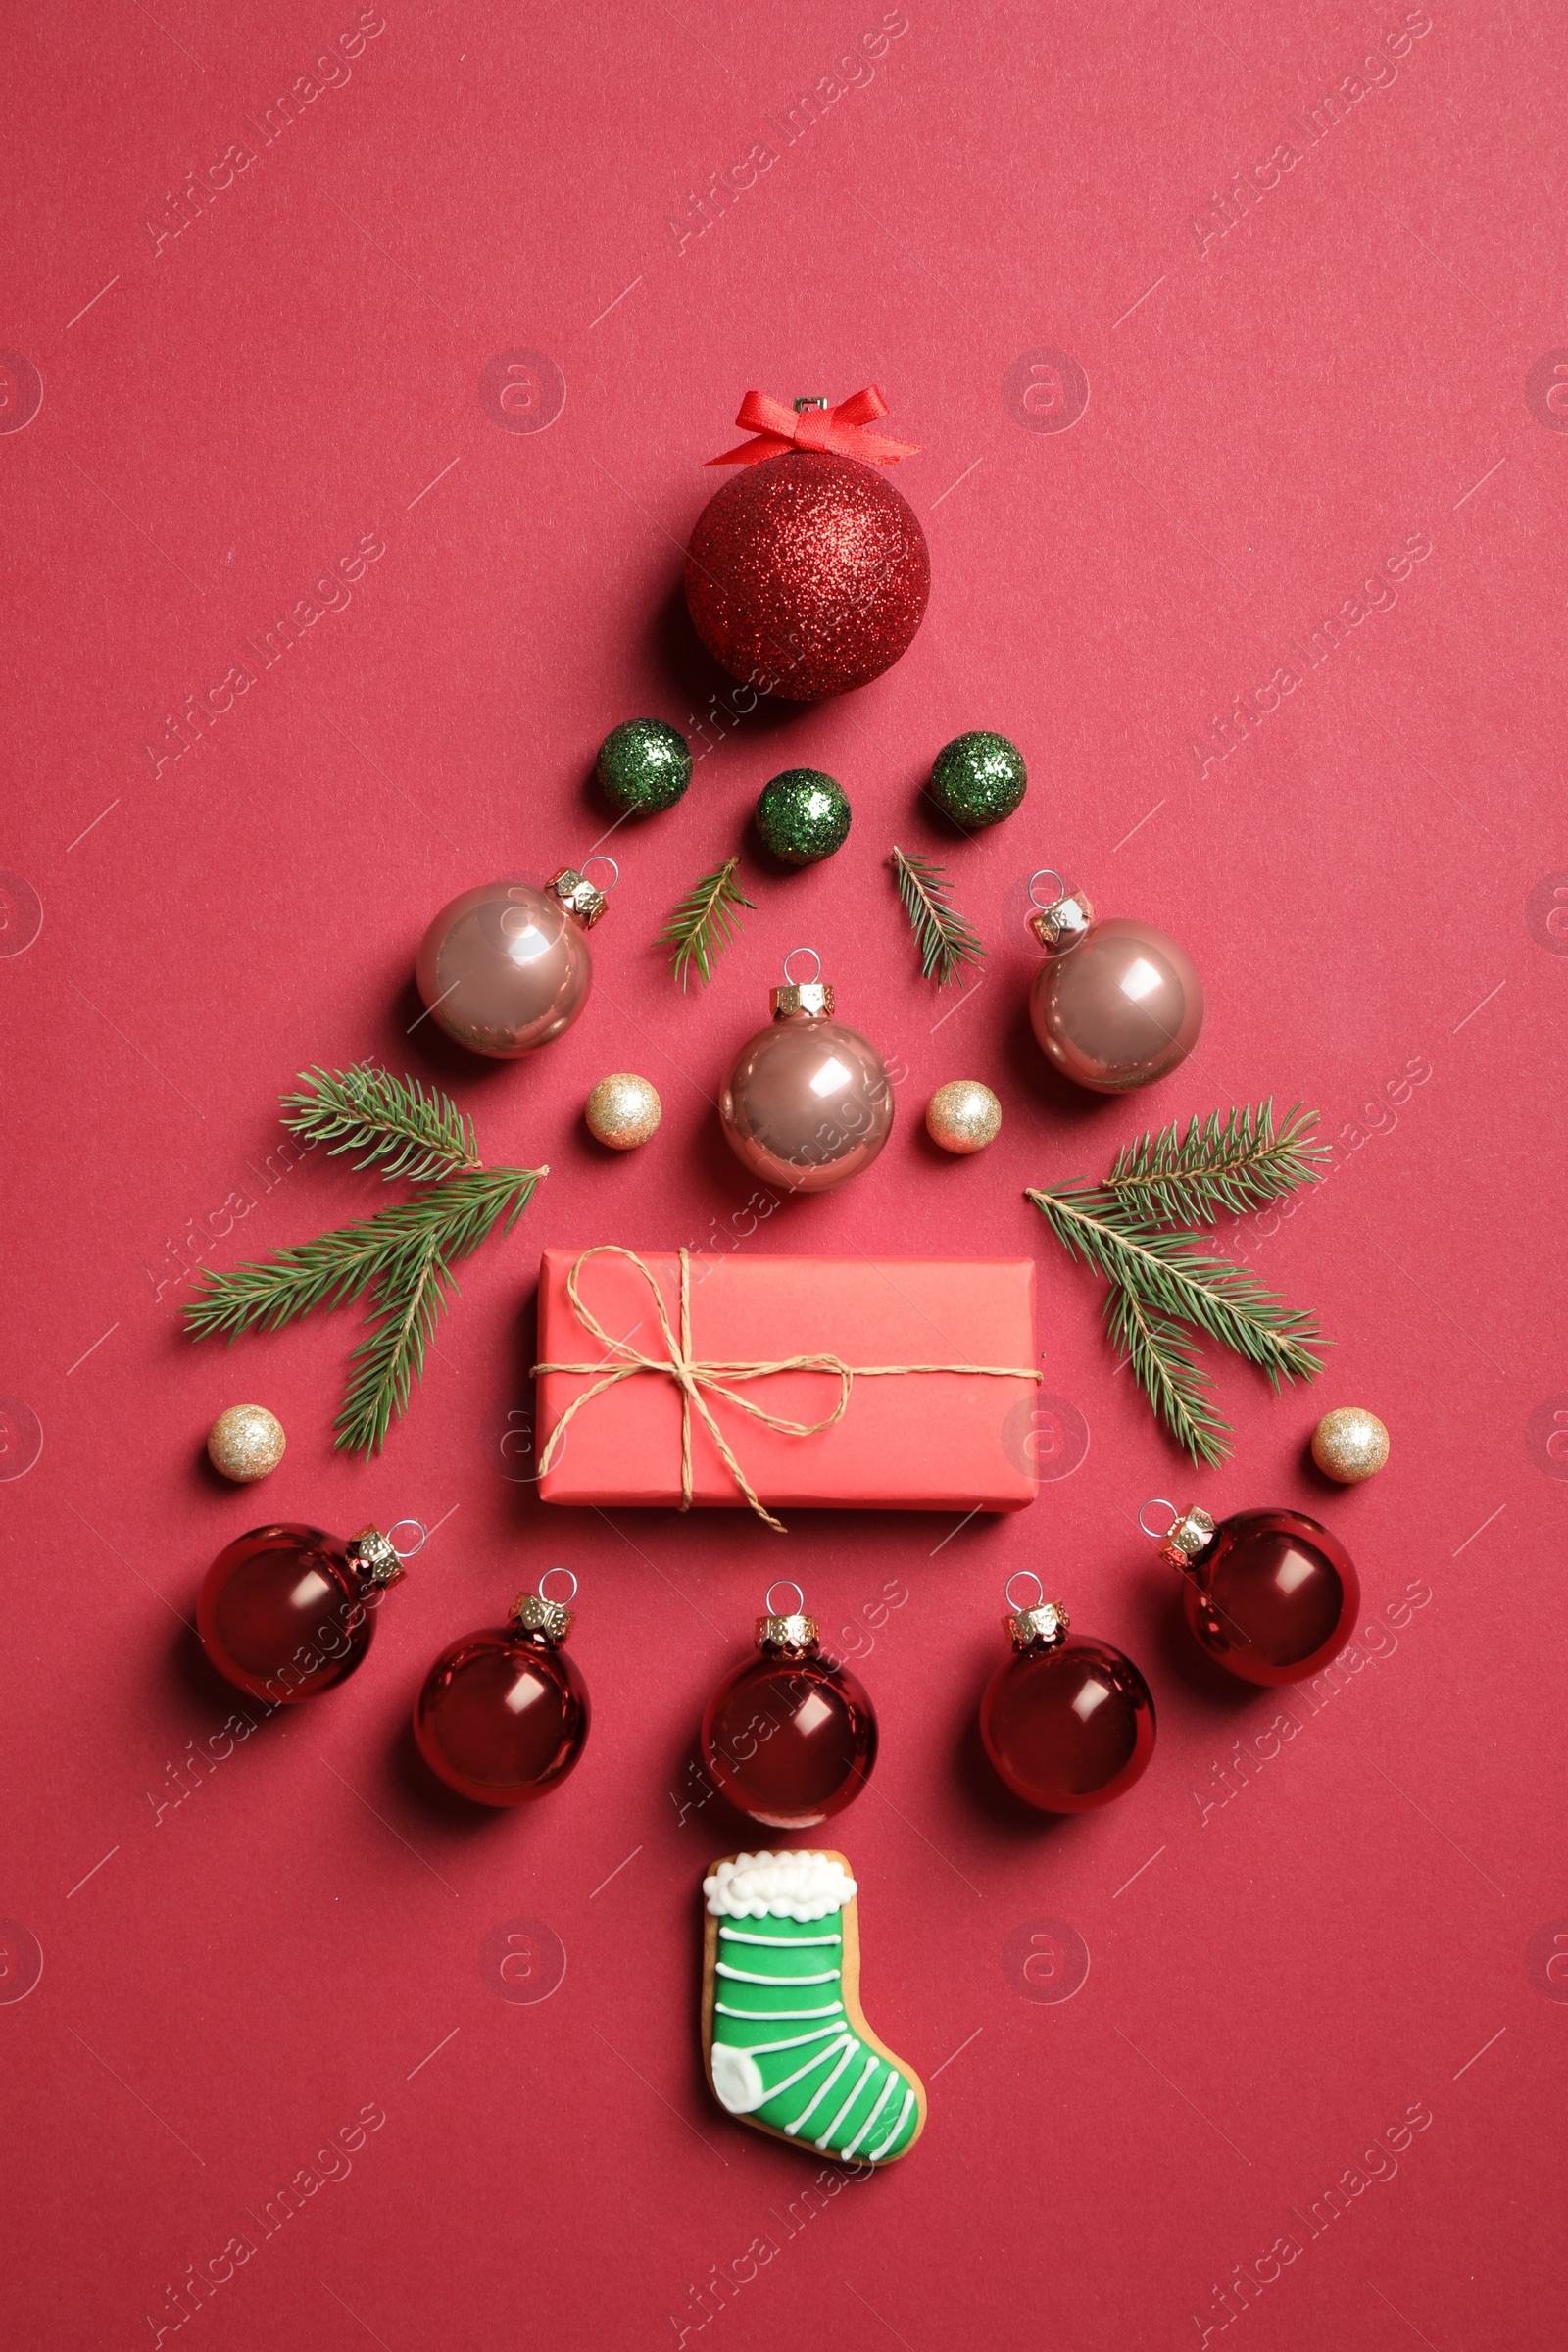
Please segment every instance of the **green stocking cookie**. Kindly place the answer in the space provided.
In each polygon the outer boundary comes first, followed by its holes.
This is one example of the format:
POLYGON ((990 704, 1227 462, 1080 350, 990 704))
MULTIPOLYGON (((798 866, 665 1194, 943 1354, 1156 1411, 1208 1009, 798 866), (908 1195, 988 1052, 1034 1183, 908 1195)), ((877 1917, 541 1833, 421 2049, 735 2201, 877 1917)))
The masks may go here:
POLYGON ((736 2119, 843 2162, 888 2163, 906 2153, 924 2127, 927 2100, 919 2078, 872 2034, 859 2007, 857 1886, 844 1857, 836 1852, 739 1854, 719 1860, 703 1883, 707 1908, 703 2022, 705 2056, 710 2083, 718 2102, 736 2119))

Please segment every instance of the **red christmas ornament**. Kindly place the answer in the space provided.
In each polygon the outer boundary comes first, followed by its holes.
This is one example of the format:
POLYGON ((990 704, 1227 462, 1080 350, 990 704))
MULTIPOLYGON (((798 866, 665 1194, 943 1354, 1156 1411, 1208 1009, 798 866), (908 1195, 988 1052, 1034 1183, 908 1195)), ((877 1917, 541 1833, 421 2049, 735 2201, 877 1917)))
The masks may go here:
POLYGON ((481 1630, 453 1644, 434 1662, 415 1702, 414 1729, 419 1750, 435 1775, 465 1797, 493 1806, 514 1806, 537 1799, 558 1786, 578 1763, 590 1727, 590 1697, 579 1668, 562 1651, 575 1619, 570 1609, 542 1595, 549 1574, 569 1575, 574 1598, 578 1583, 569 1570, 551 1569, 541 1581, 540 1593, 520 1593, 511 1610, 509 1627, 481 1630))
POLYGON ((685 571, 687 601, 698 635, 730 675, 783 700, 809 701, 846 692, 883 673, 906 651, 921 622, 929 597, 930 569, 926 539, 911 507, 874 468, 917 452, 869 429, 888 408, 874 386, 828 410, 826 401, 798 401, 793 410, 758 391, 748 391, 736 419, 758 437, 709 463, 744 467, 709 502, 692 532, 685 571))
POLYGON ((714 1691, 702 1718, 701 1752, 709 1777, 733 1806, 755 1820, 792 1832, 812 1828, 846 1808, 859 1792, 875 1762, 878 1736, 875 1712, 862 1684, 844 1667, 819 1655, 817 1622, 804 1613, 800 1587, 790 1584, 801 1606, 787 1615, 772 1614, 771 1594, 765 1595, 766 1614, 756 1622, 758 1655, 730 1672, 714 1691))
POLYGON ((351 1541, 341 1541, 303 1523, 273 1523, 250 1531, 226 1545, 210 1566, 198 1594, 197 1629, 208 1657, 223 1678, 249 1693, 276 1704, 299 1703, 336 1686, 363 1662, 374 1631, 374 1613, 386 1589, 405 1575, 403 1561, 421 1548, 425 1531, 408 1553, 399 1553, 388 1536, 368 1526, 351 1541))
POLYGON ((1360 1603, 1359 1579, 1352 1560, 1335 1536, 1311 1518, 1290 1508, 1238 1512, 1217 1525, 1206 1512, 1195 1507, 1182 1514, 1161 1497, 1143 1508, 1158 1507, 1172 1514, 1160 1544, 1160 1557, 1184 1573, 1184 1612, 1195 1638, 1215 1661, 1238 1678, 1264 1687, 1304 1681, 1330 1663, 1349 1638, 1360 1603))
POLYGON ((1122 917, 1097 920, 1089 901, 1050 868, 1032 877, 1030 929, 1048 955, 1030 989, 1030 1019, 1041 1050, 1063 1076, 1090 1091, 1110 1094, 1132 1091, 1166 1076, 1187 1058, 1200 1034, 1204 997, 1197 969, 1181 945, 1150 924, 1122 917), (1057 897, 1044 905, 1035 898, 1035 887, 1042 878, 1057 884, 1057 897))
POLYGON ((1002 1621, 1013 1651, 992 1676, 981 1700, 980 1727, 985 1749, 1001 1778, 1015 1794, 1041 1811, 1075 1814, 1107 1804, 1131 1787, 1147 1768, 1156 1740, 1153 1698, 1140 1670, 1110 1643, 1069 1634, 1067 1612, 1058 1603, 1045 1602, 1039 1579, 1020 1570, 1007 1583, 1009 1612, 1002 1621), (1011 1583, 1028 1574, 1037 1587, 1037 1603, 1020 1610, 1011 1602, 1011 1583))

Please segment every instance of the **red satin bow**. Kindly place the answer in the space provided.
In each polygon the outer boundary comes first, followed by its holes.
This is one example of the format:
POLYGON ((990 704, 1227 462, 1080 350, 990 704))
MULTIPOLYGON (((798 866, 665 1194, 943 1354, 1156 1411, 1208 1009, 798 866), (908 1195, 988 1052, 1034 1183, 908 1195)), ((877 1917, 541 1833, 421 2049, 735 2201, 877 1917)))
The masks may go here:
POLYGON ((735 421, 757 436, 707 462, 710 465, 750 465, 792 449, 844 455, 874 465, 887 465, 919 452, 919 446, 903 444, 868 428, 890 411, 878 388, 872 384, 832 408, 807 407, 798 411, 757 389, 746 391, 735 421))

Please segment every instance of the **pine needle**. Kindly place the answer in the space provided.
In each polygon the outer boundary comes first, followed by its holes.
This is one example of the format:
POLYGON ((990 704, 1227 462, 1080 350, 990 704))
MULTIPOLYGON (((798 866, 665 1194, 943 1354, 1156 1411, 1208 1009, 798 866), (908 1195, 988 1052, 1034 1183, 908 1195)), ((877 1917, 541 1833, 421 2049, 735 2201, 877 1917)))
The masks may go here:
POLYGON ((382 1162, 383 1179, 426 1182, 480 1165, 472 1120, 466 1119, 449 1097, 411 1078, 402 1080, 365 1063, 337 1073, 318 1068, 299 1074, 308 1091, 282 1097, 284 1126, 311 1143, 326 1143, 333 1157, 358 1150, 357 1170, 382 1162))
POLYGON ((429 1188, 411 1200, 227 1273, 210 1273, 183 1315, 192 1338, 274 1330, 314 1310, 369 1296, 371 1328, 353 1358, 354 1373, 334 1429, 337 1447, 370 1454, 382 1449, 393 1419, 406 1409, 436 1323, 457 1287, 450 1268, 496 1232, 510 1232, 547 1170, 480 1166, 473 1126, 445 1095, 364 1066, 346 1071, 301 1073, 310 1092, 284 1098, 285 1125, 339 1154, 359 1151, 361 1168, 381 1164, 383 1172, 429 1188))
POLYGON ((1112 1344, 1128 1361, 1139 1384, 1190 1457, 1216 1466, 1230 1455, 1232 1429, 1211 1405, 1209 1381, 1194 1351, 1186 1328, 1145 1306, 1132 1292, 1114 1284, 1107 1292, 1103 1312, 1112 1344))
POLYGON ((506 1211, 502 1232, 510 1231, 546 1169, 496 1168, 467 1170, 424 1195, 226 1273, 209 1272, 203 1287, 184 1309, 186 1329, 194 1338, 274 1330, 321 1306, 339 1305, 378 1286, 407 1289, 432 1241, 443 1258, 466 1255, 485 1239, 506 1211))
POLYGON ((1233 1107, 1222 1124, 1218 1110, 1200 1124, 1195 1113, 1184 1139, 1175 1120, 1165 1131, 1150 1132, 1122 1148, 1104 1186, 1126 1211, 1155 1223, 1212 1223, 1223 1210, 1239 1215, 1319 1180, 1329 1152, 1315 1142, 1317 1114, 1296 1103, 1276 1132, 1271 1097, 1255 1106, 1233 1107))
POLYGON ((371 1455, 381 1450, 394 1414, 406 1409, 414 1380, 422 1375, 426 1346, 446 1305, 445 1287, 451 1280, 434 1236, 424 1242, 404 1288, 387 1287, 377 1296, 377 1306, 385 1309, 385 1318, 355 1353, 356 1371, 333 1428, 337 1448, 371 1455))
POLYGON ((890 861, 920 951, 923 976, 936 978, 941 987, 957 977, 964 965, 979 963, 986 952, 983 944, 961 913, 951 903, 945 869, 925 858, 907 855, 895 845, 890 861))
POLYGON ((1322 1364, 1312 1346, 1322 1336, 1311 1314, 1286 1306, 1241 1265, 1203 1253, 1198 1233, 1157 1230, 1104 1188, 1079 1184, 1026 1193, 1070 1255, 1099 1272, 1111 1286, 1105 1311, 1111 1335, 1125 1349, 1135 1377, 1183 1446, 1196 1458, 1212 1464, 1227 1457, 1230 1430, 1208 1401, 1207 1380, 1191 1351, 1187 1331, 1201 1332, 1261 1369, 1277 1392, 1281 1382, 1314 1378, 1322 1364))
POLYGON ((700 878, 676 907, 655 945, 671 949, 670 970, 685 992, 694 966, 705 986, 710 981, 717 957, 740 934, 739 909, 756 910, 755 904, 743 894, 734 878, 740 858, 733 855, 725 862, 700 878))

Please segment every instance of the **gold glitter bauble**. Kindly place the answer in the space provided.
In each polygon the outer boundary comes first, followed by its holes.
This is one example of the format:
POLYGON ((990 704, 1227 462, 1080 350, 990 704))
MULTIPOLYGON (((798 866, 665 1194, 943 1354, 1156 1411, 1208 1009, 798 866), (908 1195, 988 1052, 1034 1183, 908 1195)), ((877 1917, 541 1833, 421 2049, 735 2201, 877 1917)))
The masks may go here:
POLYGON ((1341 1484, 1358 1483, 1379 1473, 1388 1461, 1390 1446, 1388 1430, 1378 1417, 1364 1408, 1346 1407, 1330 1411, 1317 1423, 1310 1446, 1314 1462, 1325 1475, 1341 1484))
POLYGON ((586 1101, 585 1115, 588 1127, 597 1140, 615 1151, 628 1151, 645 1144, 654 1134, 662 1121, 662 1102, 653 1084, 638 1074, 625 1072, 609 1075, 595 1085, 586 1101))
POLYGON ((260 1405, 248 1404, 228 1408, 218 1417, 208 1434, 207 1448, 211 1462, 222 1476, 237 1483, 249 1483, 268 1477, 280 1463, 287 1444, 283 1427, 271 1412, 260 1405))
POLYGON ((1002 1104, 994 1092, 979 1081, 957 1080, 945 1084, 933 1094, 926 1108, 925 1123, 932 1140, 950 1153, 967 1155, 983 1150, 995 1140, 1002 1122, 1002 1104))

